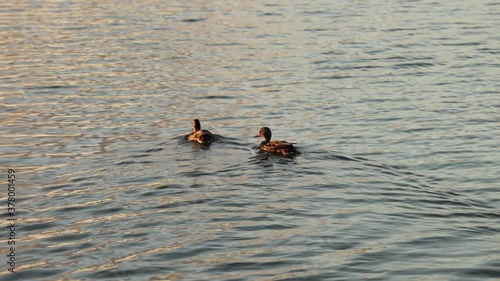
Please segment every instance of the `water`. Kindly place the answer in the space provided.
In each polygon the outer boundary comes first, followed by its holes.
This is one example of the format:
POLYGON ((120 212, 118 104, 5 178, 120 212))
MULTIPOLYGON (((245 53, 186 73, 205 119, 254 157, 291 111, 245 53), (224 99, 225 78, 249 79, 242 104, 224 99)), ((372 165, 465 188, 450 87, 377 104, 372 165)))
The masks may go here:
POLYGON ((252 1, 21 1, 1 3, 0 16, 1 167, 4 181, 0 202, 7 208, 7 168, 16 170, 16 274, 9 273, 7 239, 2 242, 1 280, 497 280, 500 276, 499 116, 499 3, 494 1, 252 1), (259 140, 252 138, 262 126, 270 126, 275 139, 295 142, 303 154, 293 159, 271 157, 267 159, 255 153, 259 140), (178 140, 189 131, 192 118, 201 118, 203 128, 224 136, 225 140, 206 149, 178 140))

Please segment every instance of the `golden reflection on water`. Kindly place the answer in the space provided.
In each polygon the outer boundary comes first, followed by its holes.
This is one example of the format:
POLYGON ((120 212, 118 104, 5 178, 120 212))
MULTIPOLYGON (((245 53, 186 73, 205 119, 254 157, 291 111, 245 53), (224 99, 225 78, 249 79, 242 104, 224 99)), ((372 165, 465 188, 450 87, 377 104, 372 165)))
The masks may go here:
MULTIPOLYGON (((326 226, 332 241, 338 238, 336 226, 357 226, 364 214, 376 213, 397 214, 401 207, 382 197, 380 189, 389 198, 429 199, 418 185, 410 191, 394 183, 407 179, 398 174, 377 174, 363 166, 305 156, 289 164, 254 160, 253 138, 260 126, 272 126, 275 137, 297 142, 313 150, 343 151, 350 156, 368 154, 380 162, 395 163, 430 173, 437 167, 451 178, 478 177, 455 181, 447 184, 468 192, 471 184, 484 179, 483 164, 495 171, 495 110, 498 100, 493 75, 498 72, 490 56, 496 49, 493 37, 496 20, 488 18, 487 5, 462 2, 452 5, 436 3, 355 3, 348 1, 317 3, 206 1, 143 1, 19 1, 0 4, 0 75, 2 79, 0 102, 0 154, 2 166, 14 166, 19 177, 20 211, 19 224, 41 227, 22 234, 21 253, 43 249, 56 254, 52 257, 35 256, 31 262, 20 262, 19 270, 59 268, 64 271, 53 280, 83 278, 141 260, 230 238, 232 247, 171 261, 170 266, 207 270, 239 262, 273 263, 297 260, 305 263, 256 269, 253 276, 274 275, 261 280, 309 277, 311 273, 321 275, 368 253, 379 253, 440 230, 405 228, 406 233, 373 241, 360 241, 346 249, 324 252, 317 248, 279 243, 309 236, 312 231, 326 226), (243 145, 232 151, 228 143, 204 152, 179 145, 174 137, 190 131, 190 119, 201 118, 204 127, 239 140, 243 145), (346 181, 355 191, 329 190, 322 193, 312 187, 327 181, 346 181), (290 221, 301 216, 287 215, 290 210, 305 210, 321 217, 290 221), (314 200, 326 200, 353 204, 331 207, 328 202, 315 211, 314 200), (476 170, 455 169, 459 165, 477 165, 476 170), (270 224, 288 225, 285 229, 266 228, 270 224), (252 197, 250 204, 230 205, 252 197), (463 18, 469 23, 455 24, 456 18, 463 18), (467 28, 482 29, 473 35, 467 28), (128 246, 140 243, 140 250, 128 246), (236 234, 248 235, 239 241, 236 234), (311 251, 305 261, 303 251, 311 251), (489 136, 486 142, 477 136, 489 136)), ((148 275, 151 280, 184 280, 193 277, 187 272, 148 275)), ((438 209, 420 202, 423 206, 448 218, 453 216, 453 208, 438 209)), ((247 272, 219 273, 219 279, 246 278, 247 272)), ((415 212, 424 223, 428 211, 415 212)), ((487 175, 492 185, 495 181, 493 171, 487 175)), ((491 194, 479 189, 477 197, 491 194)), ((458 235, 453 228, 443 235, 458 235)), ((7 195, 1 192, 0 201, 6 202, 7 195)))

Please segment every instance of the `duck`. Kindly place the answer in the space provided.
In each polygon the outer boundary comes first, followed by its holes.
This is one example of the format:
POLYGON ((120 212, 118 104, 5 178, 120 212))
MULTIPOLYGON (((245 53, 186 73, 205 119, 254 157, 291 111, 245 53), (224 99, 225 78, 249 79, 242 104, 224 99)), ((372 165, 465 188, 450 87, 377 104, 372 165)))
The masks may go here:
POLYGON ((266 127, 262 127, 259 132, 254 138, 263 137, 265 140, 260 143, 259 148, 261 151, 276 154, 288 156, 294 156, 292 155, 302 154, 292 145, 294 144, 284 141, 271 141, 272 132, 271 132, 270 128, 266 127))
POLYGON ((213 134, 210 131, 206 130, 201 130, 201 124, 199 120, 195 118, 192 122, 192 126, 193 132, 188 135, 188 140, 190 141, 197 142, 203 144, 209 144, 215 141, 213 134))

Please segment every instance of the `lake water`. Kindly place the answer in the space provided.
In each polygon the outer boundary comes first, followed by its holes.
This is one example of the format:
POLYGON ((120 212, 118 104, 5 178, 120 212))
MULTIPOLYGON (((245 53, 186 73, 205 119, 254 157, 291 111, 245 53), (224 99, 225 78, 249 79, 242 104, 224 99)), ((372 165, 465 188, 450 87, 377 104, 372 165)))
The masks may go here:
POLYGON ((500 58, 500 2, 491 0, 467 1, 198 1, 23 1, 0 3, 0 121, 0 164, 3 182, 0 197, 3 213, 0 280, 500 280, 500 58), (295 142, 302 154, 296 158, 264 157, 255 149, 261 140, 252 138, 263 125, 271 128, 275 139, 295 142), (200 118, 203 127, 225 138, 208 148, 179 140, 191 130, 191 119, 200 118), (8 169, 15 169, 15 211, 12 218, 6 212, 8 196, 8 169), (15 220, 15 274, 10 273, 8 235, 9 218, 15 220))

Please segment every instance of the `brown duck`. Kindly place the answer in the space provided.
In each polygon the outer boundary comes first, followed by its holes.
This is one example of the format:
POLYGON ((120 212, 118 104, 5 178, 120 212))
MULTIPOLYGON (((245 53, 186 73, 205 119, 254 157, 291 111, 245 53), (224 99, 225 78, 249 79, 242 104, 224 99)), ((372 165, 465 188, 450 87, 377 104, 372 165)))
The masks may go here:
POLYGON ((209 144, 213 142, 214 142, 214 137, 210 131, 206 130, 201 130, 201 124, 199 120, 198 119, 194 119, 192 123, 193 132, 188 136, 188 140, 190 141, 197 142, 203 144, 209 144))
POLYGON ((264 127, 260 129, 259 134, 253 138, 262 137, 265 139, 260 143, 259 148, 262 151, 271 153, 275 154, 288 155, 296 155, 301 153, 295 149, 292 143, 289 143, 285 141, 271 141, 271 137, 272 135, 271 131, 268 127, 264 127))

